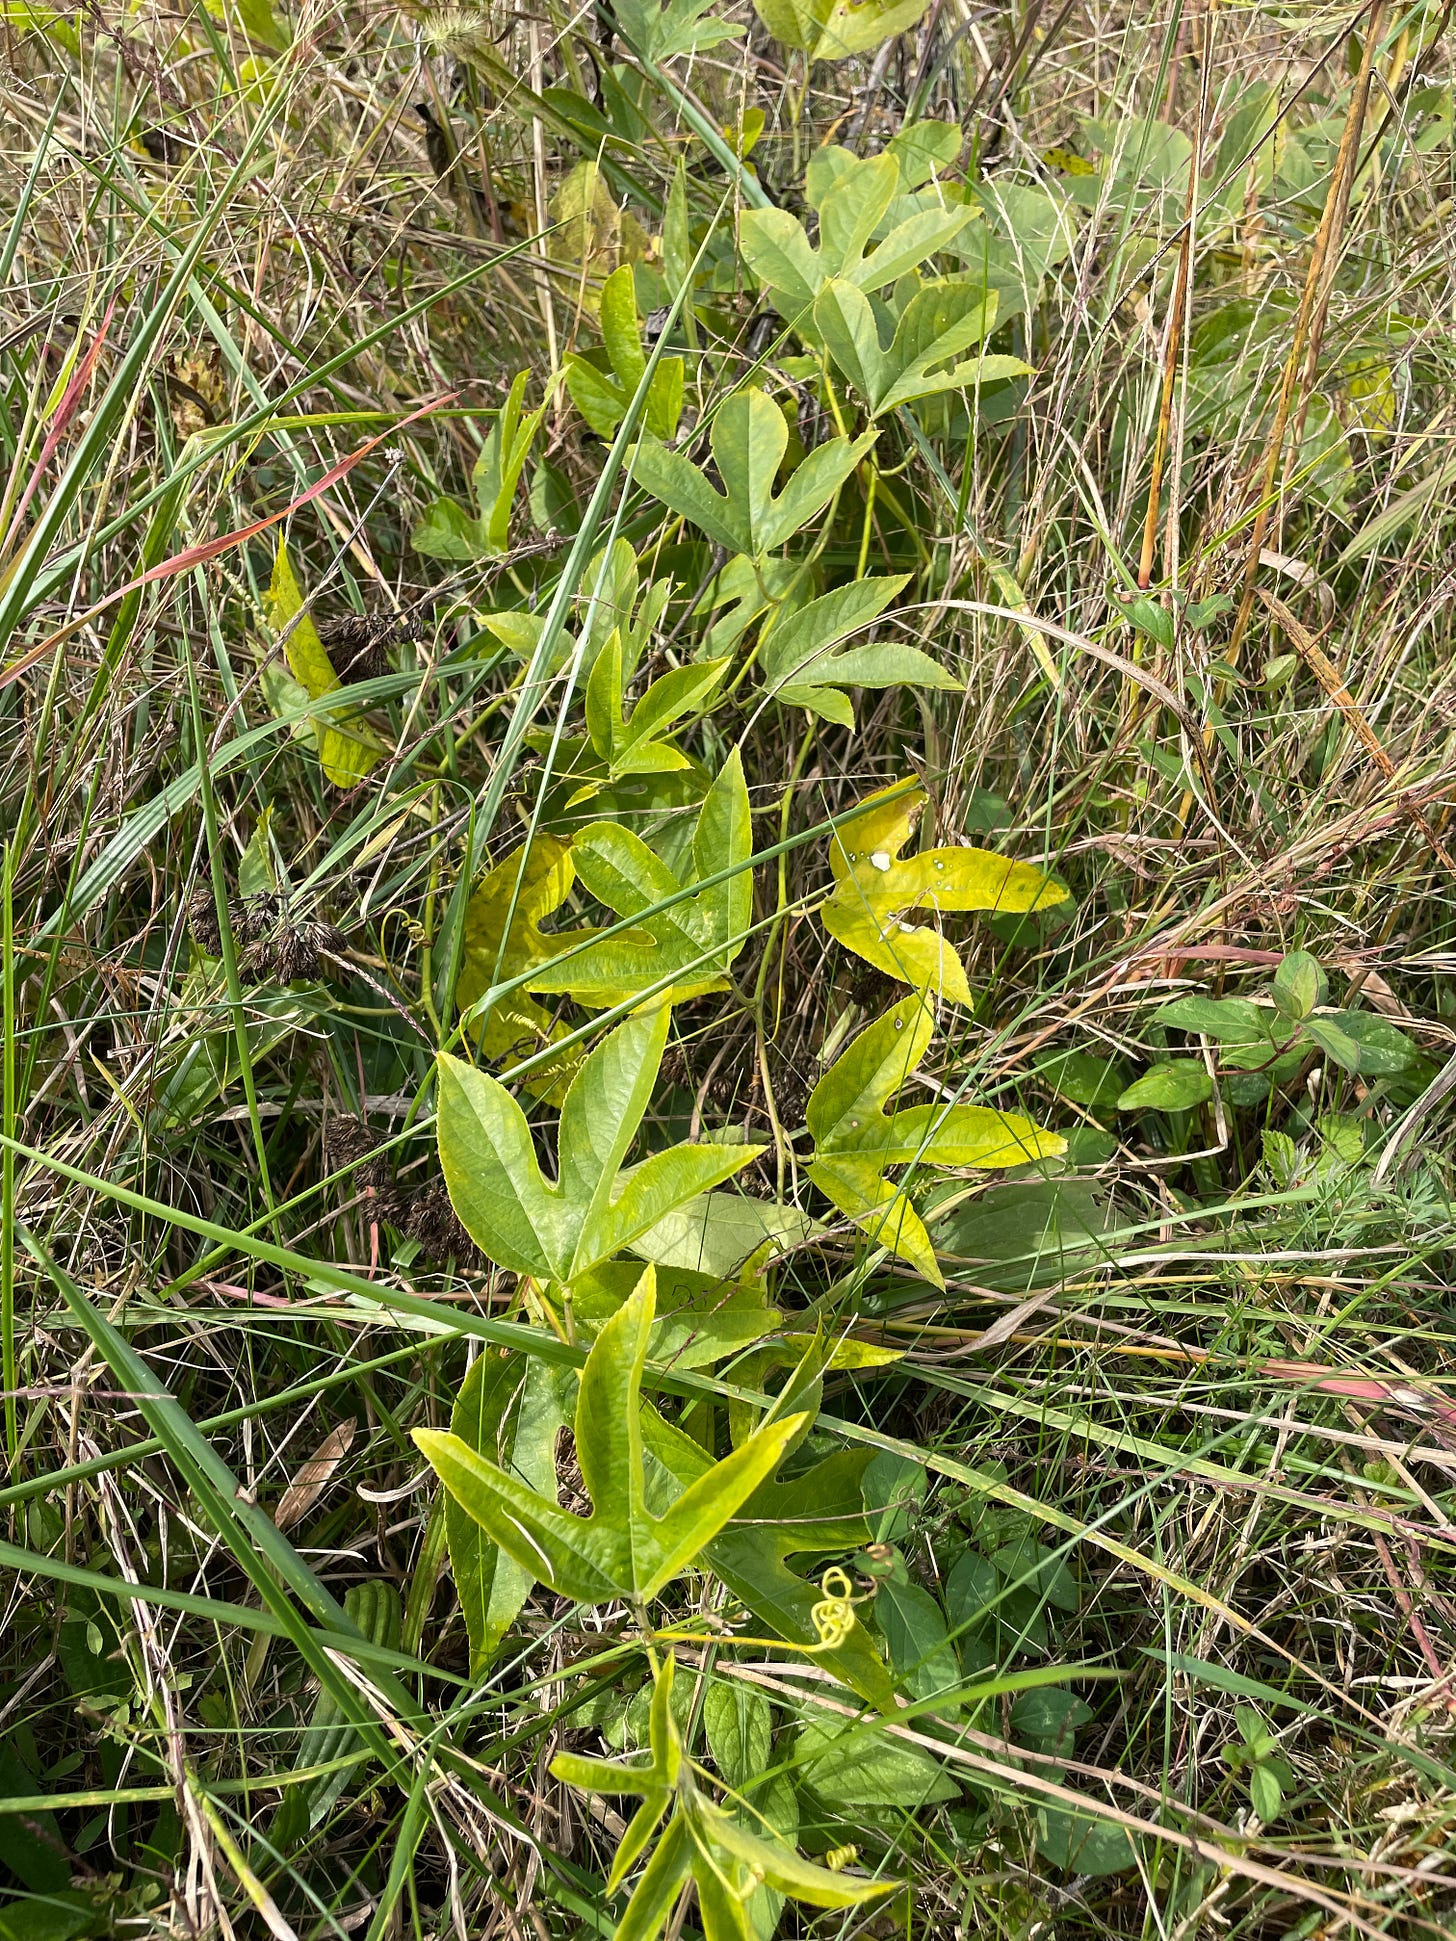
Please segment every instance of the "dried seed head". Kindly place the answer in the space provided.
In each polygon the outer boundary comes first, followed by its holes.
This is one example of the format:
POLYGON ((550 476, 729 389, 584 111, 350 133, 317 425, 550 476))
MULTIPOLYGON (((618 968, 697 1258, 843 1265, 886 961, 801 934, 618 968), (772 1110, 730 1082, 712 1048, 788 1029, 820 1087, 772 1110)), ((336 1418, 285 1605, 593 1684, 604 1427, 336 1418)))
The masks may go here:
POLYGON ((350 1169, 350 1179, 342 1184, 343 1197, 352 1198, 361 1192, 373 1196, 370 1217, 396 1220, 403 1204, 389 1158, 378 1152, 375 1136, 363 1121, 351 1114, 338 1114, 327 1123, 324 1139, 325 1164, 329 1174, 350 1169))
POLYGON ((294 924, 286 922, 279 925, 276 935, 276 975, 281 983, 290 983, 299 979, 316 981, 322 974, 324 956, 341 954, 345 947, 344 938, 335 926, 324 921, 307 920, 294 924))
POLYGON ((230 919, 235 932, 244 944, 261 943, 270 937, 282 916, 282 901, 274 892, 261 892, 234 901, 229 908, 230 919))
POLYGON ((403 1231, 418 1243, 423 1254, 441 1266, 453 1258, 458 1269, 477 1270, 483 1265, 483 1257, 456 1215, 444 1185, 438 1184, 417 1195, 400 1217, 403 1231))
POLYGON ((221 953, 221 935, 214 893, 210 887, 202 886, 195 891, 187 906, 187 920, 190 932, 198 948, 206 957, 217 958, 221 953))
POLYGON ((385 648, 399 635, 392 615, 343 614, 324 621, 318 627, 319 637, 341 682, 349 685, 379 677, 391 671, 385 648))

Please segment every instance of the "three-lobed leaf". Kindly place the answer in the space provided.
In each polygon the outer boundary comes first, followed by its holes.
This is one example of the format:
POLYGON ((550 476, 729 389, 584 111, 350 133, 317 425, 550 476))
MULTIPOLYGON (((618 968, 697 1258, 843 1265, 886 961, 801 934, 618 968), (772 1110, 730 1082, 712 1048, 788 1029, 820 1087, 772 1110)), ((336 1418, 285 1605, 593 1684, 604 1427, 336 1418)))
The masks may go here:
POLYGON ((768 695, 853 729, 854 709, 843 689, 851 686, 877 688, 902 685, 954 690, 962 683, 923 651, 900 642, 873 642, 847 648, 842 643, 875 621, 907 583, 907 575, 859 578, 786 612, 780 607, 761 633, 758 656, 768 695))
MULTIPOLYGON (((613 438, 646 374, 647 362, 636 303, 634 270, 631 264, 622 264, 607 277, 602 289, 599 319, 610 377, 591 358, 572 352, 565 360, 565 379, 572 400, 592 431, 605 441, 613 438)), ((643 424, 656 437, 670 440, 676 433, 683 405, 684 367, 680 357, 661 357, 643 401, 643 424)))
POLYGON ((813 313, 816 330, 842 373, 866 400, 873 418, 913 400, 953 388, 973 389, 1029 373, 1031 367, 1011 356, 985 356, 953 364, 963 350, 982 341, 994 323, 998 292, 961 281, 929 284, 913 295, 898 320, 890 346, 882 347, 876 316, 865 293, 851 280, 836 278, 827 282, 816 300, 813 313))
POLYGON ((777 1465, 786 1446, 805 1423, 804 1416, 768 1417, 746 1441, 682 1490, 659 1516, 647 1506, 640 1413, 640 1392, 655 1304, 653 1269, 649 1267, 629 1300, 602 1328, 582 1370, 575 1414, 576 1448, 582 1479, 593 1506, 590 1516, 576 1516, 451 1433, 418 1429, 415 1440, 452 1495, 507 1555, 559 1594, 588 1604, 622 1596, 639 1605, 652 1598, 695 1560, 777 1465))
POLYGON ((933 1009, 923 993, 907 997, 861 1032, 814 1088, 807 1105, 806 1122, 816 1145, 808 1177, 840 1210, 861 1226, 872 1240, 900 1256, 939 1286, 944 1282, 929 1236, 903 1188, 884 1177, 888 1168, 921 1164, 998 1169, 1064 1153, 1066 1141, 1022 1116, 970 1105, 936 1103, 887 1111, 889 1100, 908 1082, 926 1052, 933 1034, 933 1009))
POLYGON ((943 847, 900 858, 928 799, 922 790, 893 785, 868 796, 855 815, 839 825, 831 839, 830 860, 835 889, 819 913, 824 926, 835 939, 889 976, 955 1002, 971 1004, 972 997, 959 954, 934 930, 905 921, 910 912, 988 911, 1018 913, 1039 910, 1064 901, 1069 893, 1040 869, 975 847, 943 847))
POLYGON ((966 205, 918 209, 895 223, 872 249, 872 240, 890 212, 903 183, 897 157, 884 153, 868 160, 848 157, 819 203, 818 245, 812 244, 801 222, 785 209, 746 210, 741 219, 741 248, 744 259, 781 314, 803 334, 809 331, 814 301, 831 281, 838 278, 866 294, 892 283, 955 241, 976 213, 966 205))
POLYGON ((629 1019, 605 1038, 582 1063, 565 1094, 558 1130, 558 1177, 553 1183, 543 1176, 526 1116, 512 1094, 494 1078, 445 1053, 439 1058, 438 1143, 444 1177, 455 1212, 488 1259, 517 1273, 564 1282, 621 1252, 674 1207, 720 1184, 762 1152, 758 1146, 682 1145, 655 1153, 622 1179, 623 1164, 650 1100, 666 1040, 670 1012, 665 1004, 629 1019))
POLYGON ((633 473, 635 481, 730 552, 756 557, 785 544, 823 510, 876 440, 872 431, 853 441, 839 436, 818 446, 795 470, 779 494, 773 488, 788 445, 788 428, 781 409, 756 388, 736 391, 715 413, 710 433, 710 446, 724 489, 720 494, 697 465, 647 432, 637 448, 633 473))
POLYGON ((654 1941, 667 1922, 683 1888, 691 1881, 697 1890, 699 1919, 706 1941, 755 1941, 749 1910, 754 1895, 764 1886, 817 1907, 840 1910, 860 1905, 892 1889, 894 1884, 826 1868, 804 1858, 772 1829, 754 1830, 712 1803, 687 1775, 680 1736, 670 1708, 675 1663, 669 1654, 658 1669, 653 1690, 648 1761, 608 1761, 562 1752, 551 1762, 553 1776, 588 1792, 607 1795, 638 1794, 645 1803, 626 1829, 607 1883, 608 1894, 620 1886, 671 1804, 674 1814, 643 1871, 615 1934, 615 1941, 654 1941))

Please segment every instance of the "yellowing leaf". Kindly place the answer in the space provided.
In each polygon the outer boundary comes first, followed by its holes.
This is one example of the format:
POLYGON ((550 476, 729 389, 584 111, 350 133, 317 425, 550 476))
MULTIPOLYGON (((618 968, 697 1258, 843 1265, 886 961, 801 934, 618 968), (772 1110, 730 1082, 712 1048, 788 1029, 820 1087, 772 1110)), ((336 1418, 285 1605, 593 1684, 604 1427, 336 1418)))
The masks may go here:
POLYGON ((599 315, 603 283, 623 258, 634 253, 624 249, 624 220, 594 160, 580 162, 564 179, 550 203, 549 214, 553 228, 545 239, 548 258, 574 272, 572 296, 589 316, 599 315))
POLYGON ((840 60, 875 49, 888 40, 914 27, 926 12, 930 0, 755 0, 755 8, 770 33, 789 46, 801 49, 813 60, 840 60))
MULTIPOLYGON (((462 1012, 478 1002, 494 984, 507 982, 548 959, 558 945, 539 931, 540 921, 560 907, 572 888, 574 873, 568 842, 540 833, 531 844, 517 847, 481 879, 466 909, 464 958, 455 997, 462 1012)), ((480 1041, 483 1053, 494 1062, 539 1049, 566 1031, 522 988, 493 1003, 483 1017, 480 1041)), ((526 1078, 528 1089, 558 1106, 578 1061, 552 1061, 526 1078)))
POLYGON ((924 791, 893 785, 868 797, 859 812, 840 825, 832 837, 830 859, 835 888, 820 913, 827 931, 845 946, 891 977, 955 1002, 970 1003, 971 996, 959 955, 933 930, 904 921, 907 912, 984 911, 1024 913, 1065 901, 1069 893, 1041 870, 977 848, 947 847, 900 858, 928 801, 924 791))
POLYGON ((817 1084, 806 1107, 806 1123, 816 1145, 808 1177, 843 1212, 860 1224, 874 1241, 909 1262, 938 1286, 944 1282, 925 1228, 899 1186, 884 1177, 887 1169, 907 1165, 1002 1168, 1064 1153, 1065 1141, 1022 1116, 973 1105, 929 1103, 887 1112, 888 1102, 917 1069, 933 1035, 933 1012, 924 995, 909 996, 863 1031, 817 1084))
MULTIPOLYGON (((275 633, 286 636, 284 650, 291 675, 314 701, 343 688, 331 663, 311 618, 304 610, 304 600, 283 543, 280 539, 267 597, 267 618, 275 633)), ((336 786, 348 788, 367 778, 384 750, 375 735, 352 714, 345 712, 336 717, 318 716, 309 724, 326 778, 336 786)))

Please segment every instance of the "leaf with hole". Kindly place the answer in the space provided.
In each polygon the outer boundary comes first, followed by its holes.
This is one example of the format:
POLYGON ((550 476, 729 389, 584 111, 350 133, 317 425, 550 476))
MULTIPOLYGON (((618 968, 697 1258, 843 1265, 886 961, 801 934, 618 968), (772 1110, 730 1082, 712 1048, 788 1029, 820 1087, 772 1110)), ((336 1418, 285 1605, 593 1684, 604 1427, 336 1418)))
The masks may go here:
POLYGON ((894 784, 867 797, 855 814, 840 824, 831 839, 830 860, 835 889, 819 913, 824 926, 840 943, 891 977, 957 1003, 973 1002, 959 955, 935 930, 904 921, 909 912, 992 911, 1018 913, 1039 910, 1067 900, 1068 892, 1040 869, 980 849, 965 847, 937 848, 909 858, 900 858, 929 799, 922 790, 894 784))
POLYGON ((710 448, 725 490, 720 494, 697 465, 646 432, 638 446, 633 467, 634 481, 730 552, 756 557, 784 545, 822 511, 876 440, 872 431, 853 441, 840 437, 825 441, 804 459, 778 494, 773 489, 788 446, 788 427, 781 409, 756 388, 737 391, 716 410, 710 432, 710 448))

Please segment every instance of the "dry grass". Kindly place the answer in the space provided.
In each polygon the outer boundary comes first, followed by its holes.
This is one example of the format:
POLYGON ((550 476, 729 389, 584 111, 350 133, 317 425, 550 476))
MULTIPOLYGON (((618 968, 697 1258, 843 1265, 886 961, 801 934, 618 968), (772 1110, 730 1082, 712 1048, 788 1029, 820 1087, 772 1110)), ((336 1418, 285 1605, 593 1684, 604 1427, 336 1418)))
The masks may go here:
MULTIPOLYGON (((270 52, 263 15, 93 7, 44 36, 7 8, 0 64, 1 813, 4 847, 5 1634, 0 1685, 0 1932, 563 1937, 613 1930, 601 1883, 620 1825, 548 1776, 554 1749, 599 1743, 583 1701, 643 1680, 629 1618, 535 1594, 487 1680, 472 1681, 434 1493, 408 1431, 445 1422, 469 1355, 521 1316, 514 1280, 469 1257, 441 1194, 430 1125, 432 1051, 451 1039, 457 883, 517 843, 543 769, 502 749, 518 689, 481 615, 549 601, 571 545, 518 507, 511 552, 449 563, 413 551, 409 534, 438 493, 466 502, 487 411, 596 335, 553 199, 576 161, 559 92, 637 87, 641 128, 606 151, 612 197, 657 239, 681 154, 694 218, 718 238, 688 391, 702 416, 764 349, 732 250, 733 186, 658 88, 605 42, 609 14, 433 15, 311 7, 270 52), (338 789, 274 708, 284 652, 263 601, 281 531, 319 622, 374 615, 384 664, 359 695, 382 752, 360 787, 338 789), (382 1586, 399 1622, 392 1658, 348 1643, 382 1586), (333 1759, 342 1787, 308 1827, 297 1770, 333 1759), (287 875, 279 908, 257 903, 258 829, 287 875), (324 1692, 342 1735, 304 1737, 324 1692)), ((946 1015, 930 1068, 941 1084, 1085 1133, 1068 1259, 1016 1260, 1055 1243, 1008 1228, 937 1297, 848 1236, 784 1260, 776 1298, 906 1351, 891 1373, 835 1377, 820 1431, 918 1459, 929 1480, 894 1536, 914 1580, 935 1591, 968 1545, 1033 1528, 1076 1572, 1077 1609, 1042 1608, 995 1662, 1093 1667, 1073 1760, 1016 1727, 1010 1692, 931 1738, 972 1787, 951 1804, 802 1812, 805 1845, 848 1844, 914 1888, 868 1922, 874 1935, 1440 1935, 1456 1910, 1456 1405, 1450 1308, 1454 741, 1451 68, 1435 7, 1385 8, 1347 208, 1327 190, 1372 11, 935 7, 890 55, 803 70, 759 29, 669 70, 718 124, 765 111, 754 167, 787 205, 827 133, 875 147, 913 110, 961 124, 973 182, 1078 185, 1048 150, 1126 157, 1154 113, 1208 153, 1181 335, 1167 342, 1185 191, 1068 210, 1061 250, 1004 342, 1037 370, 1023 403, 973 436, 933 403, 872 508, 850 503, 821 563, 914 573, 897 626, 958 671, 960 693, 859 693, 854 733, 741 697, 692 731, 709 769, 743 736, 759 849, 810 830, 913 766, 933 791, 926 833, 973 835, 1056 869, 1075 896, 1068 921, 956 931, 978 1006, 946 1015), (1138 1071, 1167 1047, 1151 1011, 1176 990, 1253 993, 1296 946, 1320 957, 1339 1001, 1398 1020, 1426 1061, 1404 1090, 1311 1065, 1265 1108, 1122 1116, 1057 1092, 1048 1064, 1074 1050, 1138 1071), (1308 165, 1214 207, 1220 140, 1263 82, 1308 165), (1135 1862, 1115 1873, 1054 1864, 1035 1825, 1049 1783, 1135 1831, 1135 1862), (1261 1824, 1228 1753, 1240 1703, 1261 1708, 1291 1769, 1279 1818, 1261 1824), (1129 606, 1161 437, 1154 585, 1164 610, 1226 593, 1232 604, 1161 643, 1129 606), (1298 1165, 1281 1176, 1264 1133, 1293 1139, 1298 1165), (1289 436, 1269 444, 1285 371, 1289 436)), ((898 993, 826 941, 808 909, 827 876, 819 838, 760 870, 761 927, 736 973, 759 1010, 714 996, 681 1008, 658 1120, 797 1129, 827 1033, 898 993)), ((767 1660, 711 1653, 686 1668, 770 1692, 780 1724, 840 1696, 767 1660)), ((539 448, 583 508, 604 456, 558 389, 539 448)), ((622 530, 689 590, 713 564, 638 495, 622 530)), ((679 600, 673 651, 694 652, 703 628, 679 600)))

